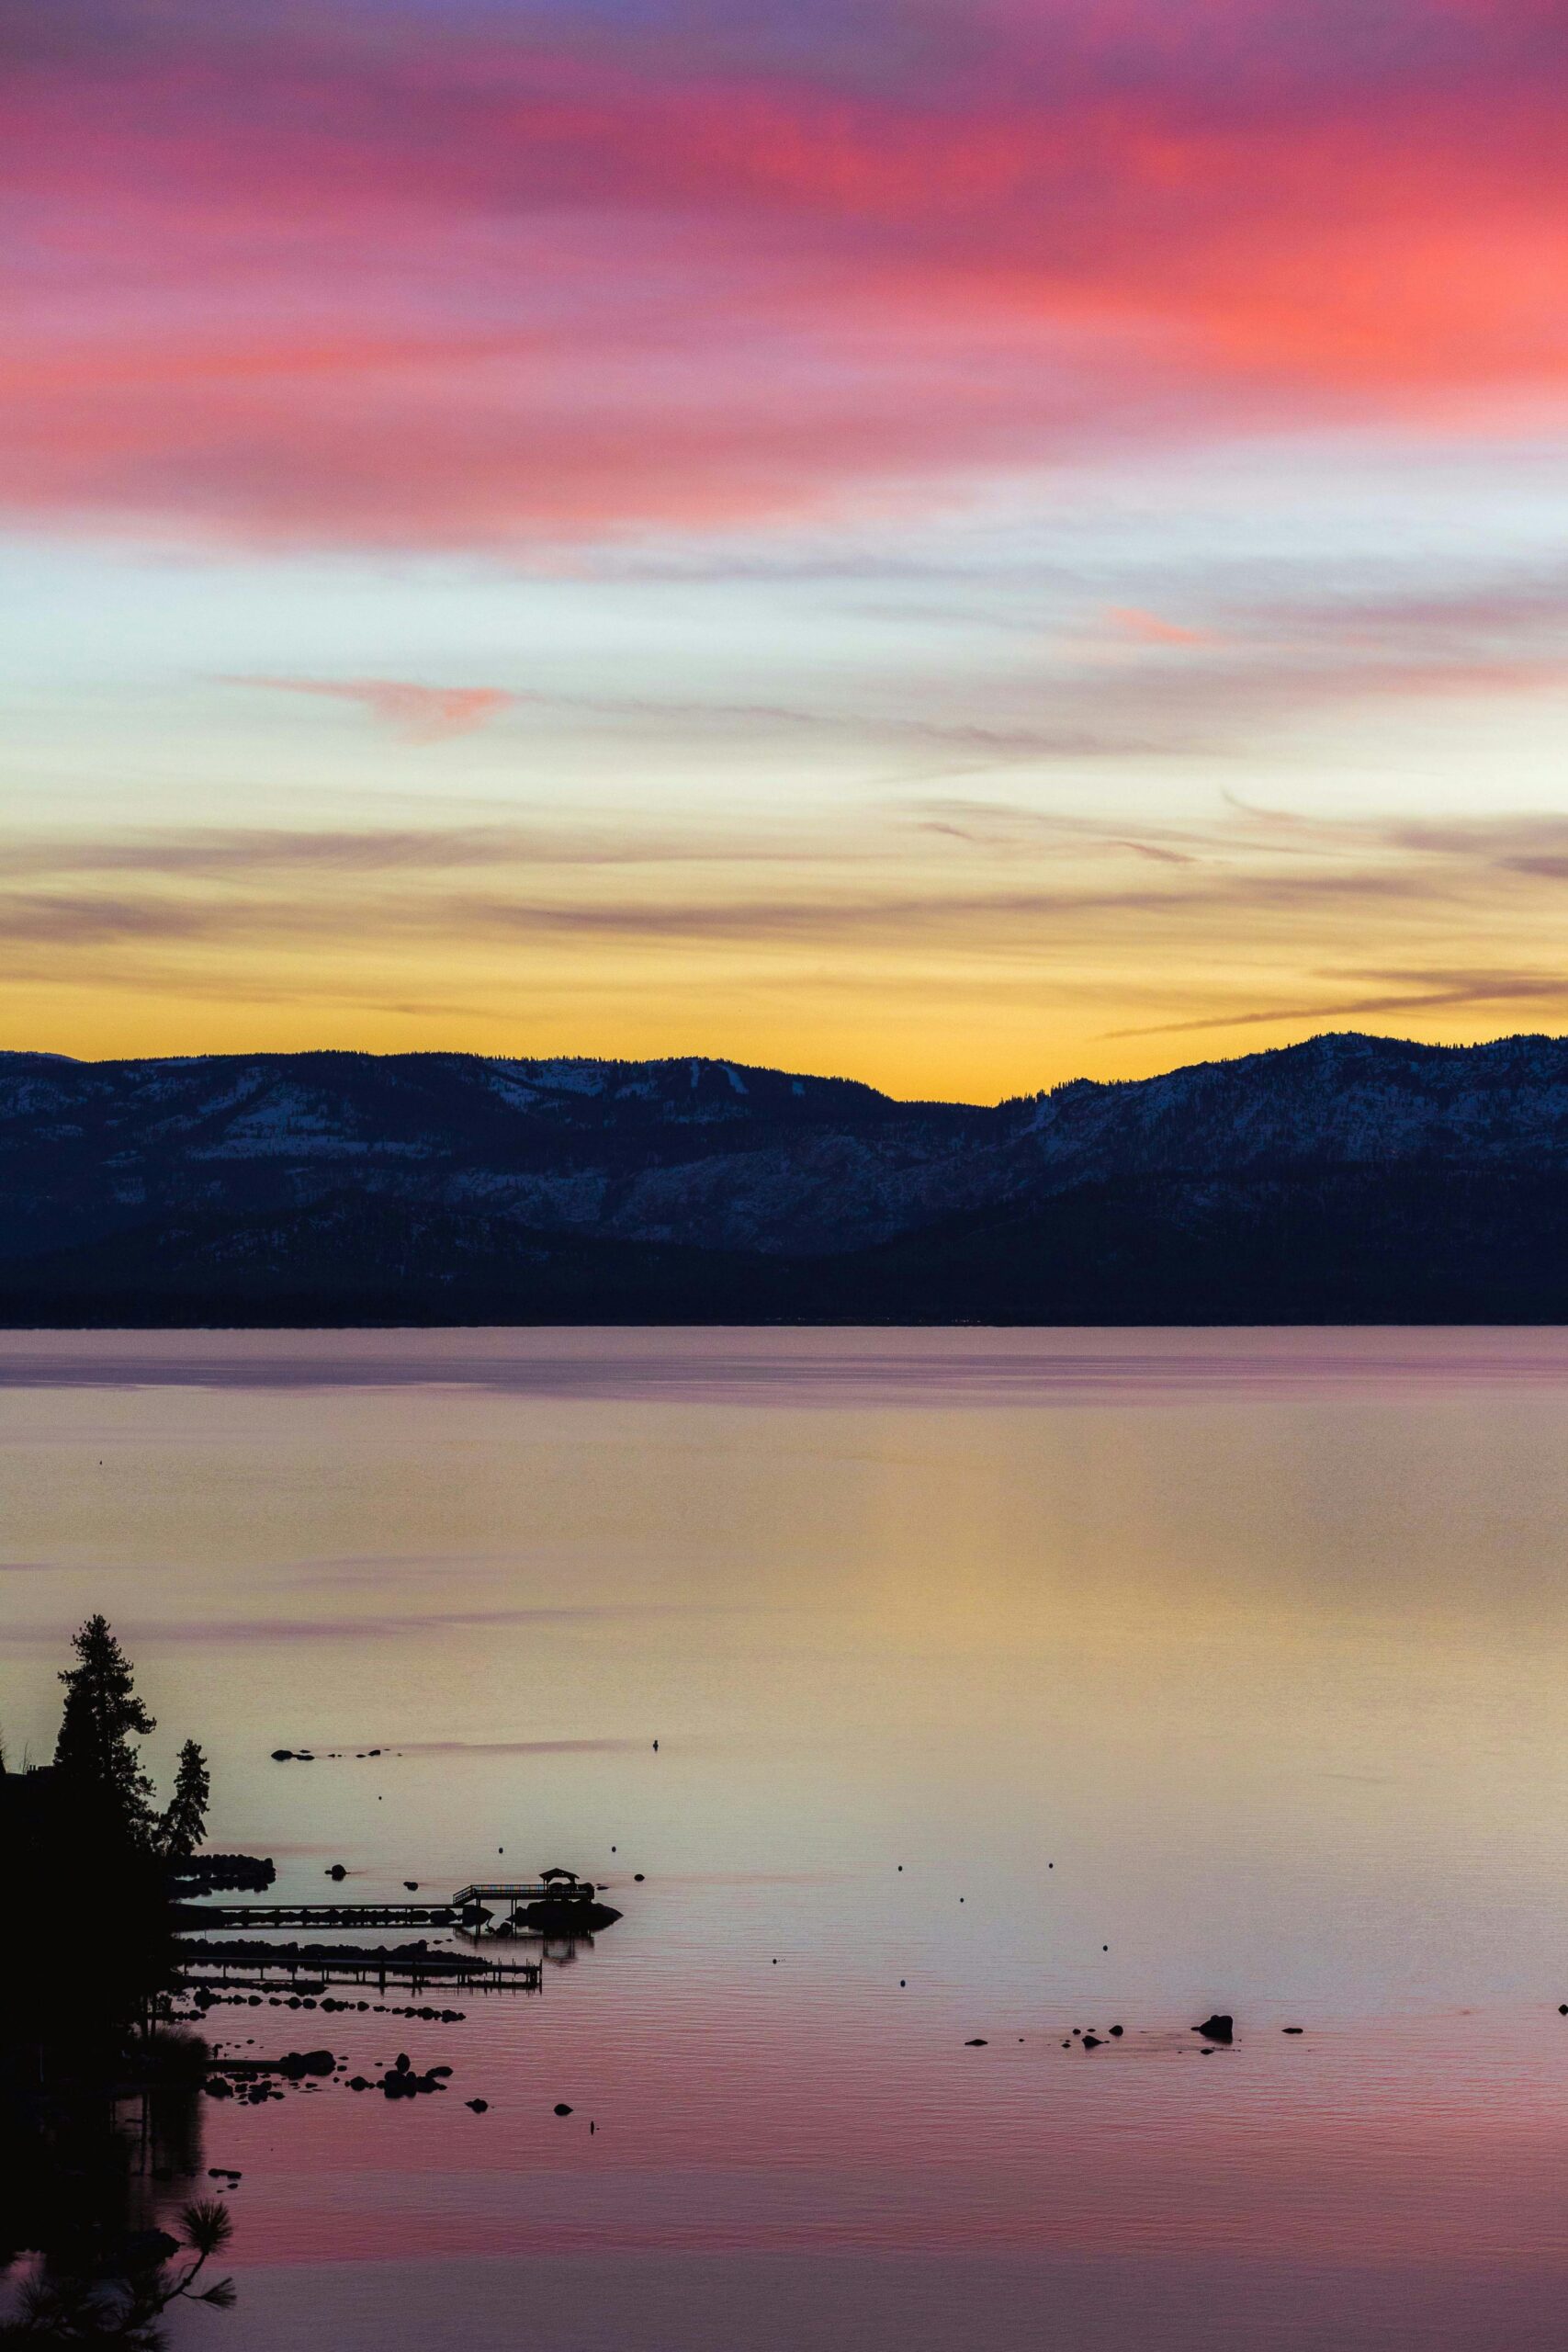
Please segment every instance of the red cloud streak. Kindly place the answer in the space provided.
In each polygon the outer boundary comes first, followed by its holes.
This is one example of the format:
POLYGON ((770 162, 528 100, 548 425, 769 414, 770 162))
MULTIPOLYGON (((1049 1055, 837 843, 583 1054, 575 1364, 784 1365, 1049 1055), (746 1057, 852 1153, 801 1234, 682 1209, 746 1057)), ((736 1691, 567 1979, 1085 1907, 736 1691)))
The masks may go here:
POLYGON ((433 741, 474 730, 508 706, 515 698, 505 690, 489 687, 441 687, 388 679, 329 681, 266 675, 234 677, 221 683, 361 703, 376 717, 397 727, 413 741, 433 741))
POLYGON ((269 542, 475 546, 766 519, 1128 443, 1314 421, 1491 419, 1559 401, 1568 370, 1568 150, 1561 137, 1559 11, 1527 1, 1305 10, 1274 0, 978 9, 968 23, 908 0, 876 0, 853 15, 880 66, 873 73, 825 20, 811 70, 808 6, 789 63, 682 38, 571 38, 557 10, 548 40, 456 14, 270 16, 159 14, 152 30, 106 7, 62 11, 74 38, 23 42, 0 98, 0 177, 16 226, 0 268, 17 359, 0 371, 0 502, 17 514, 269 542))

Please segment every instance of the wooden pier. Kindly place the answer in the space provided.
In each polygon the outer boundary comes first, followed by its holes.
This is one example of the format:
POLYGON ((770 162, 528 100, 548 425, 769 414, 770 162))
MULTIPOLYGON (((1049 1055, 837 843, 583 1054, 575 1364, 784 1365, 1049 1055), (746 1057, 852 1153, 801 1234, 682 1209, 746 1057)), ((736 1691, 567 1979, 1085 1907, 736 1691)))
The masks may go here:
POLYGON ((187 1989, 218 1984, 261 1987, 286 1978, 296 1990, 302 1976, 315 1994, 336 1983, 385 1989, 396 1984, 410 1988, 537 1989, 542 1978, 542 1963, 536 1961, 502 1961, 458 1951, 415 1951, 370 1948, 276 1945, 246 1940, 234 1943, 190 1942, 182 1947, 182 1975, 187 1989))
POLYGON ((499 1909, 507 1915, 494 1928, 499 1938, 534 1931, 518 1917, 538 1904, 549 1906, 551 1935, 572 1934, 578 1912, 586 1922, 617 1916, 595 1911, 596 1886, 569 1871, 552 1869, 529 1881, 477 1881, 459 1888, 448 1902, 180 1903, 175 1916, 187 1973, 232 1967, 275 1974, 296 1974, 302 1968, 337 1982, 408 1981, 492 1984, 539 1977, 539 1963, 480 1960, 474 1946, 440 1951, 317 1943, 269 1945, 260 1939, 284 1930, 347 1931, 423 1928, 478 1929, 489 1926, 499 1909), (228 1945, 206 1940, 214 1929, 237 1934, 243 1939, 228 1945))
POLYGON ((457 1908, 452 1904, 343 1905, 339 1904, 283 1904, 189 1905, 182 1911, 181 1925, 187 1928, 257 1929, 450 1927, 457 1924, 457 1908))
POLYGON ((578 1904, 591 1905, 597 1891, 592 1883, 576 1879, 561 1872, 548 1872, 538 1880, 527 1882, 476 1882, 458 1890, 452 1899, 453 1908, 459 1915, 487 1912, 490 1906, 505 1907, 511 1926, 515 1929, 517 1912, 529 1905, 543 1903, 565 1908, 578 1904))

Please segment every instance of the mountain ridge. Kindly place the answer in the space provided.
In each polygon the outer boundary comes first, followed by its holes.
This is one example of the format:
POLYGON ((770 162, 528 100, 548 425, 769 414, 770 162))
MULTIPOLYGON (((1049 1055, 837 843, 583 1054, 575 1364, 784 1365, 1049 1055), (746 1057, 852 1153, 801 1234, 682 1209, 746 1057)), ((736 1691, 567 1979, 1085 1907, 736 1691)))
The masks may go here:
POLYGON ((263 1320, 1208 1319, 1222 1298, 1229 1319, 1553 1319, 1568 1312, 1568 1263, 1557 1237, 1558 1200, 1568 1197, 1568 1040, 1534 1033, 1450 1047, 1334 1031, 1294 1046, 1121 1081, 1076 1080, 990 1105, 900 1101, 862 1082, 688 1056, 652 1060, 317 1052, 81 1060, 14 1049, 0 1055, 0 1318, 263 1320))

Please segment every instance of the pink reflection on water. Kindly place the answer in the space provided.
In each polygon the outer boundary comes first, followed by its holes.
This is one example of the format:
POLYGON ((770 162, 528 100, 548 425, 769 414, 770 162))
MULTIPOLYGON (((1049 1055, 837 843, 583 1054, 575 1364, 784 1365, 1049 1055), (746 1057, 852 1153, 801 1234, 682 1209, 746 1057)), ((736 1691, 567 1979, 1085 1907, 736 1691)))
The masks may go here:
POLYGON ((463 2028, 358 2018, 337 2022, 352 2064, 408 2047, 417 2064, 446 2061, 457 2068, 451 2093, 412 2109, 336 2087, 265 2110, 226 2114, 208 2137, 246 2172, 243 2249, 247 2262, 322 2262, 623 2250, 1066 2250, 1111 2238, 1124 2258, 1203 2251, 1247 2263, 1485 2261, 1554 2273, 1568 2269, 1559 2160, 1568 2125, 1568 2025, 1545 2007, 1488 2017, 1344 2024, 1287 2041, 1272 2018, 1210 2057, 1185 2027, 1134 2023, 1121 2046, 1062 2050, 1067 2018, 992 2020, 985 2049, 965 2048, 967 2018, 942 2003, 840 1997, 820 1985, 709 2004, 644 1984, 638 2034, 614 1985, 609 1937, 569 1989, 463 2028), (481 2118, 459 2103, 477 2090, 491 2101, 481 2118))
MULTIPOLYGON (((277 1854, 280 1900, 320 1899, 327 1859, 378 1900, 414 1879, 443 1894, 483 1867, 565 1862, 607 1883, 626 1917, 525 1999, 462 1996, 463 2023, 225 2007, 211 2032, 271 2052, 327 2040, 368 2075, 398 2054, 457 2068, 449 2092, 406 2105, 333 2087, 255 2109, 203 2102, 207 2163, 238 2165, 240 2312, 186 2340, 209 2352, 1557 2352, 1567 2254, 1559 2172, 1568 2135, 1568 1808, 1564 1808, 1568 1342, 1558 1333, 471 1333, 54 1338, 7 1408, 17 1558, 62 1557, 62 1598, 14 1579, 43 1641, 123 1544, 124 1623, 227 1629, 233 1638, 135 1645, 161 1722, 211 1732, 226 1844, 277 1854), (275 1766, 274 1746, 393 1747, 402 1761, 275 1766), (1237 2012, 1237 2048, 1204 2058, 1189 2027, 1215 2007, 1237 2012), (345 1563, 378 1593, 322 1596, 319 1623, 299 1588, 345 1563), (1117 2023, 1122 2041, 1086 2055, 1071 2030, 1117 2023)), ((38 1682, 37 1649, 1 1670, 8 1727, 38 1682)))

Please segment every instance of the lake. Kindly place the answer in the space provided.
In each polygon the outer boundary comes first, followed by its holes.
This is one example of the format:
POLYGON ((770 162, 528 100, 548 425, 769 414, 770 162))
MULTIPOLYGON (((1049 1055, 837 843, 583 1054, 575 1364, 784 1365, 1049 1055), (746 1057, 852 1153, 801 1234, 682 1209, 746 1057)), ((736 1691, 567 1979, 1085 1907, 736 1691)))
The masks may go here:
MULTIPOLYGON (((234 2166, 236 2312, 182 2319, 174 2341, 221 2352, 942 2352, 975 2341, 996 2352, 1560 2346, 1568 2256, 1568 1336, 1559 1331, 523 1331, 0 1336, 0 1713, 13 1762, 51 1750, 68 1634, 100 1608, 127 1645, 160 1727, 147 1748, 163 1784, 187 1732, 212 1758, 211 1845, 275 1856, 281 1898, 382 1899, 560 1864, 604 1883, 622 1921, 547 1963, 538 1993, 463 1997, 461 2023, 335 2017, 333 2047, 368 2075, 398 2053, 454 2069, 447 2095, 394 2103, 333 2086, 254 2109, 202 2100, 200 2166, 234 2166), (1213 2010, 1235 2014, 1230 2050, 1192 2033, 1213 2010)), ((289 2013, 217 2008, 218 2038, 307 2047, 289 2013)), ((145 2184, 152 2214, 191 2193, 179 2178, 145 2184)))

